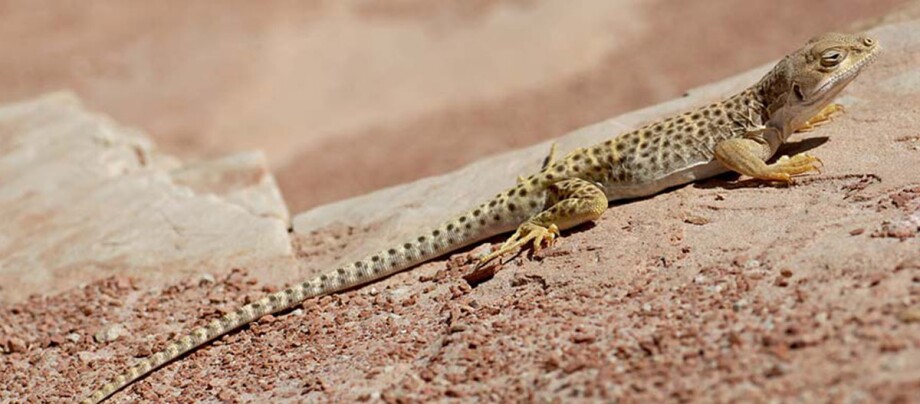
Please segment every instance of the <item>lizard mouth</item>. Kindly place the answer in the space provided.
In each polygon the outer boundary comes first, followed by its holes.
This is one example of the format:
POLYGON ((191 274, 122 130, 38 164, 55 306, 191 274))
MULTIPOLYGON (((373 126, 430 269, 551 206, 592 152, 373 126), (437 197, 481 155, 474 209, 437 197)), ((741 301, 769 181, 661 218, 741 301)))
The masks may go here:
POLYGON ((856 77, 864 67, 875 61, 880 47, 878 45, 870 50, 868 54, 859 61, 848 68, 834 75, 825 83, 820 86, 815 93, 821 95, 815 101, 819 101, 826 94, 834 95, 838 92, 856 77))

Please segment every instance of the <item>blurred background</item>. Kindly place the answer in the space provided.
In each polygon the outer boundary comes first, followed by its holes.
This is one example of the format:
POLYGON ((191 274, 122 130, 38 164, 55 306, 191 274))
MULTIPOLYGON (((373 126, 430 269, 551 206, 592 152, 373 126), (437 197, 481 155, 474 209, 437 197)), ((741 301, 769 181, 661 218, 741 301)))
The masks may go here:
POLYGON ((816 34, 831 30, 850 30, 899 6, 905 0, 699 0, 488 0, 134 1, 0 1, 0 102, 9 102, 60 89, 73 89, 91 109, 111 115, 121 123, 145 130, 163 151, 192 160, 252 149, 264 149, 292 212, 391 185, 448 171, 490 154, 531 144, 618 114, 678 96, 689 89, 777 59, 816 34))

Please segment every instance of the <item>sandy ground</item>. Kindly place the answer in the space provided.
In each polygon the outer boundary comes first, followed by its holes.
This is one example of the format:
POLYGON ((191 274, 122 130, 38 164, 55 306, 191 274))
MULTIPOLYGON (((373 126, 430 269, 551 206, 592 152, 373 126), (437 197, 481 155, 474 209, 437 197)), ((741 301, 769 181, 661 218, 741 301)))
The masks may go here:
MULTIPOLYGON (((635 202, 616 204, 596 224, 569 231, 558 245, 532 257, 521 256, 510 260, 493 276, 470 280, 470 259, 489 247, 463 251, 359 289, 310 301, 285 315, 266 318, 164 367, 116 396, 112 402, 421 401, 526 401, 857 402, 917 402, 920 394, 920 196, 917 125, 920 120, 920 85, 911 67, 920 53, 917 23, 880 32, 880 40, 895 50, 859 79, 842 98, 851 111, 827 126, 802 136, 780 152, 812 151, 826 160, 826 173, 803 178, 793 187, 771 187, 723 176, 635 202)), ((262 284, 256 268, 195 276, 154 289, 122 275, 54 295, 34 297, 0 308, 0 367, 1 401, 57 401, 76 398, 132 361, 161 347, 172 337, 280 286, 262 284)), ((344 247, 363 244, 360 228, 344 233, 331 229, 299 237, 300 256, 312 260, 334 260, 344 247)))
MULTIPOLYGON (((309 302, 288 315, 264 319, 158 371, 116 397, 112 402, 158 402, 375 401, 394 402, 443 400, 520 401, 545 400, 704 401, 915 402, 920 392, 920 242, 880 236, 861 226, 898 209, 920 204, 920 187, 877 196, 861 191, 876 181, 870 177, 827 179, 802 186, 793 199, 819 199, 833 213, 855 210, 864 220, 839 223, 822 218, 816 226, 770 226, 778 215, 809 221, 808 206, 785 204, 774 189, 730 190, 688 188, 655 203, 626 205, 615 215, 606 215, 595 227, 567 235, 563 244, 531 260, 514 260, 492 279, 468 284, 464 253, 354 291, 309 302), (707 213, 680 219, 687 204, 707 213), (868 244, 877 252, 868 260, 856 246, 868 244), (824 251, 825 256, 804 258, 800 252, 824 251), (719 231, 741 227, 751 234, 719 231), (759 207, 750 200, 769 196, 759 207)), ((77 397, 100 378, 163 345, 168 338, 272 290, 240 270, 216 279, 208 275, 152 290, 119 276, 53 296, 38 296, 0 311, 8 353, 1 356, 3 400, 55 401, 77 397)))
POLYGON ((188 158, 201 158, 257 148, 266 151, 292 212, 457 168, 491 154, 528 145, 623 112, 676 97, 687 90, 778 58, 811 36, 885 13, 902 0, 781 0, 772 2, 632 0, 584 0, 561 2, 550 0, 493 0, 429 2, 422 0, 262 1, 198 1, 119 2, 89 1, 52 7, 16 0, 0 2, 0 70, 0 103, 71 88, 92 108, 149 133, 166 152, 188 158))
MULTIPOLYGON (((535 256, 510 259, 494 276, 470 280, 470 259, 490 246, 486 243, 352 291, 310 301, 289 313, 261 320, 160 369, 114 397, 113 402, 339 402, 506 401, 875 402, 920 402, 920 136, 920 85, 915 68, 920 54, 919 26, 884 32, 881 41, 901 51, 887 54, 842 95, 849 111, 829 125, 801 137, 781 152, 809 151, 825 159, 825 173, 805 177, 792 187, 771 187, 723 176, 645 199, 615 205, 595 224, 567 232, 559 244, 535 256)), ((53 295, 36 295, 0 309, 0 402, 70 402, 137 359, 162 347, 172 337, 283 285, 265 282, 258 266, 194 275, 158 288, 121 274, 53 295)), ((298 259, 335 262, 344 249, 362 247, 365 228, 329 228, 297 237, 298 259)), ((596 94, 593 84, 581 90, 553 94, 596 94)), ((468 121, 458 119, 453 126, 466 128, 468 121)))

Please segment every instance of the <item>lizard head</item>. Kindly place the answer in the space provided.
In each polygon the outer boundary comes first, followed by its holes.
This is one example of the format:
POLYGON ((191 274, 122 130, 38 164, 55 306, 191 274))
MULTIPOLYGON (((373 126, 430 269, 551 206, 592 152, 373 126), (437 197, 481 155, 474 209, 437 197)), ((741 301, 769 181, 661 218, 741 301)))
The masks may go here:
POLYGON ((874 59, 880 48, 876 40, 862 34, 827 33, 814 38, 807 42, 805 46, 781 60, 761 82, 766 103, 771 119, 778 119, 787 127, 795 127, 806 121, 823 108, 874 59))

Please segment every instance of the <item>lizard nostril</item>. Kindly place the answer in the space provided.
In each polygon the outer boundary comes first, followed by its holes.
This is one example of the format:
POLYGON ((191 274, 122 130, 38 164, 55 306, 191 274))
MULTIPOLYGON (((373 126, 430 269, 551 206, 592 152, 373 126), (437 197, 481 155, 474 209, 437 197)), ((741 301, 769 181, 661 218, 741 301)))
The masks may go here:
POLYGON ((863 40, 864 45, 868 46, 872 46, 875 44, 875 40, 869 37, 864 37, 863 40))

